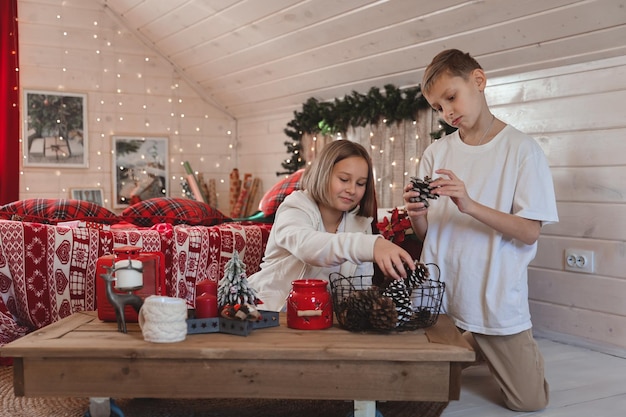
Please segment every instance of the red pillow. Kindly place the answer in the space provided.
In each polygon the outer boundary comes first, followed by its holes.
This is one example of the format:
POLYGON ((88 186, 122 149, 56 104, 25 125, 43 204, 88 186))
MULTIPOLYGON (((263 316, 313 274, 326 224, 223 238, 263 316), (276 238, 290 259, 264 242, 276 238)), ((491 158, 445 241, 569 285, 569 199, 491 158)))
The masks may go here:
POLYGON ((304 169, 300 169, 277 183, 268 191, 265 194, 262 198, 259 204, 259 210, 267 217, 275 214, 279 206, 287 196, 293 192, 293 191, 301 189, 301 179, 304 169))
POLYGON ((11 220, 42 223, 55 225, 60 222, 76 220, 82 220, 105 224, 116 224, 120 219, 116 214, 103 207, 91 202, 81 200, 63 199, 51 199, 37 198, 16 201, 0 207, 0 218, 11 220))
POLYGON ((119 217, 125 221, 140 226, 149 227, 161 223, 211 226, 232 220, 230 218, 203 202, 185 198, 156 197, 151 199, 145 200, 132 205, 123 210, 119 217))

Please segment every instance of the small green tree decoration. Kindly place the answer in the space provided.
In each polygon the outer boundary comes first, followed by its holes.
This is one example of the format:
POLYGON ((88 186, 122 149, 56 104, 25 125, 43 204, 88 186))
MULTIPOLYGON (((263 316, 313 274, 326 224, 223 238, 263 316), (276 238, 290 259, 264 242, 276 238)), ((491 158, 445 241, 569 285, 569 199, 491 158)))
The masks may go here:
POLYGON ((231 306, 249 304, 254 306, 260 302, 256 295, 255 290, 248 285, 245 264, 240 260, 238 251, 234 249, 232 258, 225 265, 223 278, 220 280, 218 288, 218 307, 220 310, 226 306, 231 306))

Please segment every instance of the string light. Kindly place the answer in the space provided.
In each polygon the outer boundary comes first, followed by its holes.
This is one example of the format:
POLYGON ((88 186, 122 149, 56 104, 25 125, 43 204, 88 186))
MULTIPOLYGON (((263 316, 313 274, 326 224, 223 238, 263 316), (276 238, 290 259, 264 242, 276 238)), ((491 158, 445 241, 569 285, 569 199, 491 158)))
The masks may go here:
MULTIPOLYGON (((60 12, 56 9, 52 16, 56 16, 55 34, 63 33, 61 64, 57 67, 58 89, 75 88, 75 74, 82 63, 75 55, 77 48, 74 44, 79 32, 74 28, 88 27, 91 32, 82 42, 81 49, 90 44, 101 69, 84 75, 83 79, 95 78, 92 88, 80 87, 89 94, 89 103, 100 103, 89 108, 89 120, 96 121, 89 127, 90 165, 98 171, 97 179, 92 176, 87 180, 109 187, 112 168, 110 161, 113 155, 110 136, 123 132, 137 132, 148 135, 162 135, 166 133, 169 137, 171 180, 173 187, 170 191, 175 196, 176 183, 183 168, 179 162, 185 159, 192 159, 196 168, 210 167, 219 179, 220 184, 228 183, 227 174, 237 163, 237 137, 228 128, 234 125, 233 121, 212 116, 212 106, 205 104, 211 114, 198 115, 194 100, 187 99, 178 77, 171 68, 164 69, 156 76, 152 76, 161 63, 152 56, 136 56, 116 47, 125 44, 129 34, 120 28, 113 32, 108 18, 103 9, 97 19, 91 19, 86 22, 71 22, 76 14, 60 12), (144 86, 143 92, 138 92, 136 84, 140 79, 144 86), (218 124, 227 124, 219 133, 214 133, 218 124), (172 76, 169 81, 163 82, 165 70, 172 76), (213 141, 210 146, 204 146, 206 141, 213 141), (165 99, 169 103, 167 108, 163 104, 165 99), (142 59, 145 67, 139 68, 142 59)), ((394 180, 388 170, 393 167, 398 177, 409 175, 420 160, 407 155, 419 154, 419 149, 426 141, 412 130, 412 137, 402 133, 386 136, 390 132, 384 125, 389 121, 385 118, 377 127, 363 129, 364 136, 374 139, 375 134, 380 135, 376 144, 369 142, 372 157, 385 158, 384 171, 376 179, 394 189, 394 180), (408 150, 404 140, 414 137, 412 150, 408 150), (404 151, 406 158, 400 157, 396 150, 404 151), (391 161, 394 156, 399 159, 391 161)), ((67 176, 64 185, 69 181, 83 181, 85 171, 61 169, 59 176, 67 176)), ((293 158, 304 158, 309 163, 306 152, 316 152, 318 137, 313 137, 311 145, 296 153, 293 158)), ((343 134, 336 134, 335 139, 344 138, 343 134)), ((410 124, 417 127, 417 122, 413 119, 410 124)), ((111 194, 111 190, 105 190, 105 194, 111 194)))
MULTIPOLYGON (((52 29, 63 36, 59 46, 61 54, 56 76, 49 80, 58 91, 77 89, 88 94, 88 119, 93 122, 86 126, 85 138, 88 142, 88 154, 89 168, 82 170, 69 170, 61 168, 53 172, 60 184, 56 189, 65 194, 69 188, 77 188, 82 185, 104 187, 104 196, 113 196, 112 181, 115 154, 112 144, 112 136, 140 131, 144 136, 168 134, 170 153, 170 168, 174 170, 168 178, 171 183, 170 195, 177 195, 178 180, 183 168, 178 161, 188 159, 193 161, 193 167, 202 170, 207 166, 211 176, 216 176, 219 184, 228 183, 228 174, 237 164, 237 138, 233 131, 234 121, 218 114, 213 106, 208 103, 197 105, 196 96, 191 100, 184 94, 191 89, 183 89, 179 77, 167 63, 148 55, 137 59, 134 53, 126 53, 126 49, 116 47, 127 44, 128 32, 121 28, 111 32, 112 23, 103 8, 95 18, 85 22, 76 21, 76 13, 66 13, 65 7, 74 7, 63 1, 61 11, 55 10, 52 16, 56 18, 52 29), (84 69, 84 59, 77 59, 77 50, 82 54, 85 47, 90 48, 95 59, 94 70, 84 69), (92 85, 78 87, 75 80, 80 70, 82 81, 93 79, 92 85), (82 26, 90 32, 79 40, 77 28, 82 26), (226 125, 220 134, 212 133, 217 124, 226 125), (171 107, 164 110, 161 104, 164 98, 171 107), (163 84, 164 74, 171 74, 170 80, 163 84), (203 112, 199 117, 194 113, 199 109, 203 112), (185 149, 194 150, 189 154, 185 154, 185 149), (211 146, 206 146, 206 141, 211 141, 211 146), (164 118, 168 113, 171 118, 164 118)), ((30 184, 22 190, 28 193, 39 193, 43 185, 30 184)), ((21 183, 26 184, 31 180, 31 170, 20 171, 21 183)), ((27 46, 28 54, 36 47, 27 46)), ((116 203, 105 197, 105 203, 116 203)), ((45 184, 47 190, 56 188, 45 184)))

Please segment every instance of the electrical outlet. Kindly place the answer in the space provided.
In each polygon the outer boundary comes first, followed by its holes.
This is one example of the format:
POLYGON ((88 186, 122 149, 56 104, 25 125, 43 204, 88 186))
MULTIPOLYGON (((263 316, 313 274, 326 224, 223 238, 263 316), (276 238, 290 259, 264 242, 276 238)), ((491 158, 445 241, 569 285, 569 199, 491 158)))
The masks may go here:
POLYGON ((564 255, 565 270, 584 273, 594 273, 594 252, 589 250, 577 249, 566 249, 564 255))

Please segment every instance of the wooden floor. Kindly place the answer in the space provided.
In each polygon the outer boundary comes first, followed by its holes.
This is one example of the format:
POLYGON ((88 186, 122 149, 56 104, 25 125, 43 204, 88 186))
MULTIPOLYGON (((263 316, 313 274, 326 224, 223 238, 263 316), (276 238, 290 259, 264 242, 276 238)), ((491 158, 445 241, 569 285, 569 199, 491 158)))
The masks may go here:
POLYGON ((451 402, 441 417, 502 417, 513 416, 517 417, 530 416, 553 417, 626 417, 626 359, 543 339, 537 340, 546 362, 546 377, 551 387, 550 404, 546 410, 534 413, 514 412, 502 407, 498 390, 486 366, 480 366, 466 369, 463 374, 461 400, 451 402))

